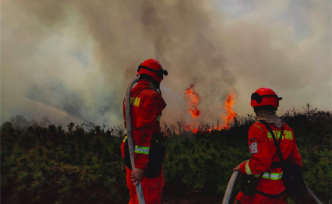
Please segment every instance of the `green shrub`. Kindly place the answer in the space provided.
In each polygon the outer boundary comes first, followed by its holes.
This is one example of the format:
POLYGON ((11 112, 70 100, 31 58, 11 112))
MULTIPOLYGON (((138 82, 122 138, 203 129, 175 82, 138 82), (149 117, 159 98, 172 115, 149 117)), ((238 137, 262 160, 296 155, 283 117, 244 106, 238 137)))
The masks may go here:
MULTIPOLYGON (((123 128, 118 126, 106 131, 101 127, 92 125, 89 131, 70 122, 67 132, 60 126, 51 125, 47 127, 38 125, 34 122, 30 122, 21 117, 17 117, 11 122, 5 122, 1 127, 1 203, 126 203, 129 199, 129 193, 126 187, 125 171, 121 156, 120 147, 122 140, 123 128)), ((250 157, 247 146, 247 133, 250 126, 254 121, 253 116, 237 118, 230 130, 206 132, 210 125, 202 123, 197 134, 186 132, 179 121, 178 128, 164 124, 166 128, 171 129, 173 135, 165 141, 167 155, 164 164, 164 176, 166 181, 163 196, 166 201, 178 203, 182 200, 190 201, 197 198, 197 202, 214 203, 221 203, 226 188, 234 167, 250 157)), ((291 112, 286 114, 282 117, 294 131, 298 147, 303 160, 303 174, 308 187, 324 202, 328 203, 332 201, 332 118, 329 112, 318 111, 309 109, 302 113, 291 112)), ((289 197, 289 203, 302 203, 309 197, 289 197)), ((239 190, 235 184, 232 196, 233 200, 239 190)))

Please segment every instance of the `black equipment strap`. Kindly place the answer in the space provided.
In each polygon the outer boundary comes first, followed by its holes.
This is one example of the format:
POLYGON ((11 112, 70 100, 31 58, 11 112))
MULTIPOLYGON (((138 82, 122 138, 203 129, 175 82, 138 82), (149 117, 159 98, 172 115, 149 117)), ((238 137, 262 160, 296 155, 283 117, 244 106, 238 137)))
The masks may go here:
POLYGON ((261 123, 265 125, 265 126, 268 130, 272 136, 274 140, 274 144, 275 144, 277 151, 276 149, 276 153, 277 153, 279 157, 281 162, 281 166, 283 167, 285 163, 285 162, 280 149, 279 147, 280 141, 281 143, 283 133, 284 131, 284 126, 282 127, 282 131, 279 139, 279 143, 278 143, 274 134, 271 128, 266 121, 262 120, 259 120, 261 123))
POLYGON ((141 68, 148 70, 157 74, 157 77, 159 77, 163 78, 163 75, 167 76, 168 74, 167 70, 162 69, 158 70, 155 70, 148 67, 144 66, 141 65, 142 63, 140 65, 138 68, 137 72, 139 72, 141 68))

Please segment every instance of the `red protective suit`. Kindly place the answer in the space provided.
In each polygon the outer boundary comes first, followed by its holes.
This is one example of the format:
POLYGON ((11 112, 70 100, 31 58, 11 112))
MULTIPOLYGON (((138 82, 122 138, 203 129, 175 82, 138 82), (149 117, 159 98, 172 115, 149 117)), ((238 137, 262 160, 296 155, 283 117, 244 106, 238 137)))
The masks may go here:
MULTIPOLYGON (((259 177, 263 174, 261 179, 257 186, 255 195, 253 196, 246 195, 241 192, 235 198, 243 204, 276 203, 285 203, 284 195, 285 187, 282 180, 282 176, 283 172, 282 168, 271 168, 272 162, 279 162, 280 160, 276 153, 276 149, 272 135, 268 131, 264 124, 257 122, 250 127, 248 135, 248 144, 250 153, 252 153, 252 158, 244 162, 240 166, 240 173, 243 174, 254 175, 255 177, 259 177)), ((286 124, 284 124, 284 131, 280 145, 280 149, 284 158, 285 159, 289 158, 292 162, 302 166, 302 160, 297 147, 292 129, 286 124)), ((274 124, 269 124, 277 139, 279 141, 281 132, 281 128, 276 128, 274 124)))
MULTIPOLYGON (((160 119, 162 111, 165 107, 165 103, 160 94, 151 88, 150 82, 141 79, 131 91, 131 117, 133 133, 133 137, 135 145, 135 151, 134 155, 136 168, 145 169, 147 168, 147 164, 149 160, 149 152, 152 135, 155 133, 160 133, 160 119)), ((142 177, 141 183, 146 204, 155 203, 161 203, 162 189, 164 185, 163 171, 161 170, 160 174, 155 178, 142 177)), ((136 192, 136 188, 131 181, 131 170, 126 167, 127 179, 127 186, 130 192, 130 204, 138 203, 136 192)), ((124 159, 125 151, 125 145, 126 137, 122 143, 121 148, 122 156, 124 159)), ((123 103, 123 108, 124 120, 125 118, 125 103, 123 103)))

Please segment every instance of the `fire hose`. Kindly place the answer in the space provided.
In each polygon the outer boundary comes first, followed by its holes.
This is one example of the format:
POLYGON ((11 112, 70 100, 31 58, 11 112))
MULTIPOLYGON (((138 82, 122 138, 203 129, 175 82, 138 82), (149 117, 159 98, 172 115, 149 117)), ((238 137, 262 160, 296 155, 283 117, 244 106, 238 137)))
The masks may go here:
MULTIPOLYGON (((132 86, 137 82, 138 82, 138 79, 134 79, 130 84, 127 89, 125 100, 125 110, 126 122, 127 136, 129 151, 132 170, 135 168, 134 155, 134 144, 132 127, 131 122, 131 108, 130 99, 132 86)), ((139 204, 145 204, 144 196, 143 193, 141 183, 139 183, 136 187, 137 196, 138 198, 139 204)))
MULTIPOLYGON (((239 173, 239 171, 234 171, 229 181, 227 188, 225 192, 224 198, 222 204, 229 204, 229 202, 232 192, 236 179, 239 173)), ((314 199, 317 204, 322 204, 322 203, 311 190, 307 187, 307 192, 309 195, 310 196, 314 199)))
POLYGON ((234 171, 231 177, 226 190, 225 193, 224 198, 222 204, 228 204, 231 196, 234 185, 237 177, 239 173, 239 171, 234 171))

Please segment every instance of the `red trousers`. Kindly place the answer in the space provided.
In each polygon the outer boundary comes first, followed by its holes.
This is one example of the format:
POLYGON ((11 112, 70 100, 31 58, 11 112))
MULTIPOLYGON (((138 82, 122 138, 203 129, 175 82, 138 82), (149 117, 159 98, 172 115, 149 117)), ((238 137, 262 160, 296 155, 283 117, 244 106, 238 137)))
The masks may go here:
POLYGON ((235 204, 287 204, 287 201, 285 193, 281 198, 275 199, 277 198, 272 198, 258 194, 259 193, 256 193, 252 196, 246 195, 241 192, 240 191, 236 198, 235 204))
MULTIPOLYGON (((163 170, 162 168, 160 175, 155 178, 151 178, 143 177, 141 181, 141 184, 145 201, 146 204, 161 204, 162 196, 162 189, 164 185, 165 182, 163 176, 163 170)), ((131 180, 131 173, 132 171, 130 169, 126 167, 126 172, 127 186, 129 190, 130 194, 130 199, 129 204, 139 204, 136 191, 136 186, 134 186, 131 180)))

